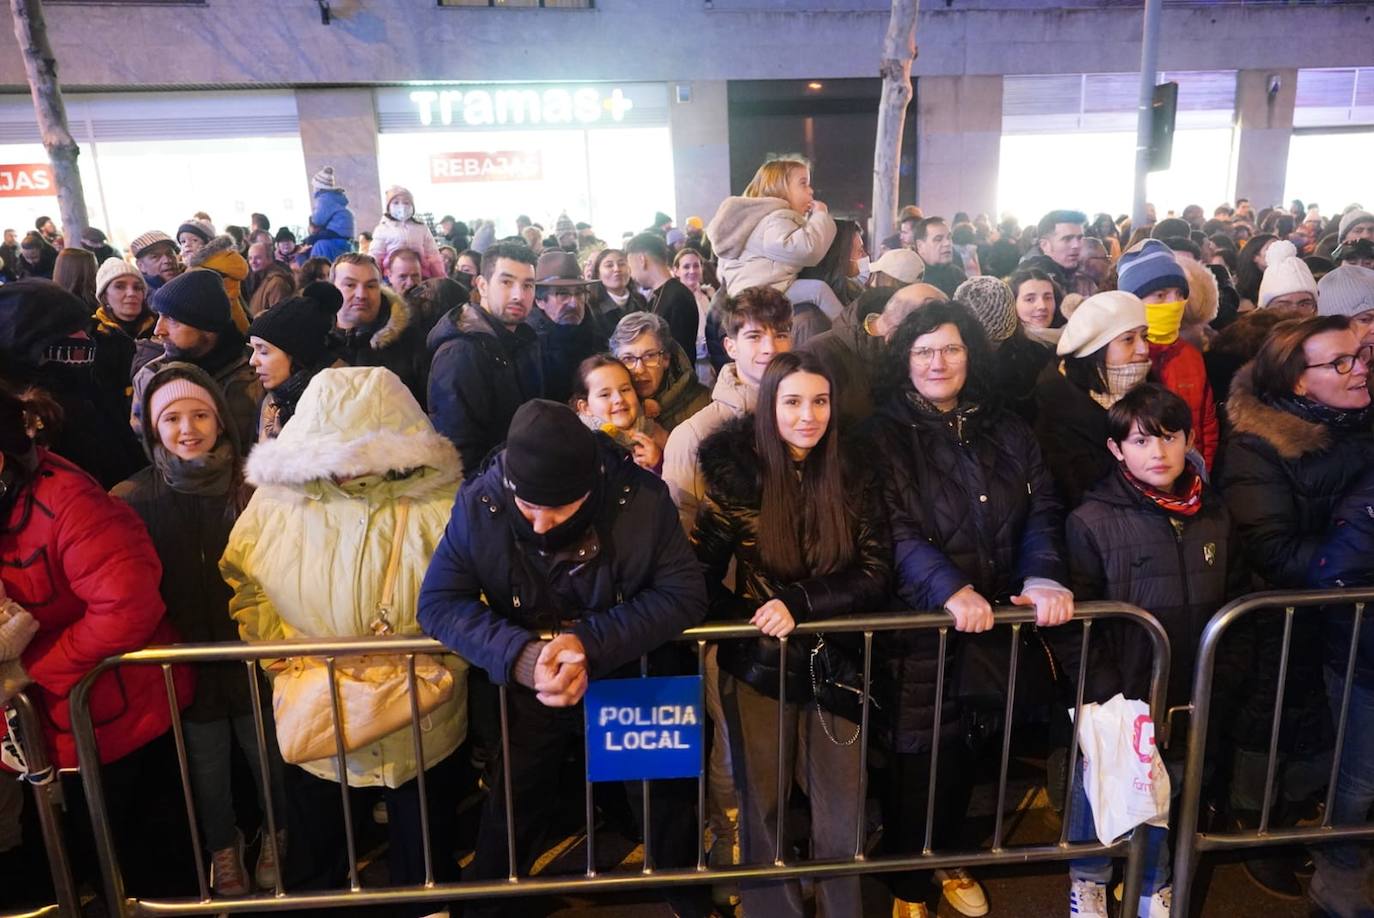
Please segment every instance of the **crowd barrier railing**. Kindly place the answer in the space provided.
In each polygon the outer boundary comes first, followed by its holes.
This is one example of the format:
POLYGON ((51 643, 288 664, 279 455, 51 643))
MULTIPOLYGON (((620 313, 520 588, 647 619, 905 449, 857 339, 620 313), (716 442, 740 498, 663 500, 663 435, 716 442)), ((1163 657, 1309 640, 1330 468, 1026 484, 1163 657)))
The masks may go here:
MULTIPOLYGON (((445 653, 443 646, 426 637, 353 638, 151 648, 106 659, 82 680, 72 696, 72 718, 105 894, 113 915, 196 915, 428 903, 541 894, 585 894, 677 887, 694 884, 807 877, 818 878, 927 869, 1057 861, 1089 856, 1125 857, 1125 901, 1139 896, 1145 857, 1145 833, 1135 833, 1110 845, 1068 842, 1068 812, 1058 842, 1008 846, 1005 821, 1009 756, 1022 629, 1035 621, 1033 608, 1009 607, 995 609, 995 626, 1009 635, 1009 666, 994 828, 988 848, 937 852, 932 849, 935 785, 930 786, 922 852, 908 856, 871 858, 865 854, 865 811, 874 635, 901 630, 938 631, 935 724, 940 722, 945 699, 946 657, 953 622, 946 612, 857 616, 802 624, 780 644, 811 634, 848 632, 863 635, 863 700, 859 739, 861 761, 853 855, 842 859, 788 861, 784 847, 786 810, 780 806, 774 862, 720 868, 706 864, 706 756, 704 742, 697 776, 698 858, 695 868, 656 868, 647 849, 642 871, 603 873, 596 867, 591 782, 586 782, 587 866, 585 873, 558 877, 517 877, 513 835, 516 814, 512 797, 506 688, 499 690, 509 874, 504 880, 438 884, 427 858, 425 884, 407 887, 363 888, 358 871, 358 850, 349 814, 351 789, 340 782, 349 870, 347 889, 295 892, 281 888, 255 896, 213 899, 207 882, 204 853, 197 831, 186 751, 172 677, 173 665, 225 661, 243 662, 254 702, 259 701, 258 661, 303 656, 323 659, 331 672, 336 659, 364 653, 402 654, 408 659, 414 745, 421 812, 426 812, 425 765, 415 698, 415 654, 445 653), (127 894, 101 782, 98 750, 89 710, 89 692, 96 677, 114 667, 160 666, 164 676, 199 887, 199 899, 134 899, 127 894)), ((1081 715, 1084 677, 1094 622, 1120 618, 1142 628, 1153 649, 1150 708, 1157 722, 1162 718, 1169 663, 1169 641, 1160 623, 1146 611, 1121 603, 1095 602, 1076 606, 1082 634, 1075 723, 1081 715)), ((718 623, 689 629, 675 640, 695 645, 698 674, 704 677, 707 642, 760 636, 748 623, 718 623)), ((337 694, 333 717, 338 774, 347 774, 337 694)), ((268 796, 264 812, 269 832, 284 824, 268 796)), ((254 704, 260 756, 265 756, 263 706, 254 704)), ((785 800, 791 778, 780 762, 777 777, 780 800, 785 800)), ((930 751, 932 775, 938 774, 939 729, 930 751)), ((428 821, 421 819, 423 850, 430 850, 428 821)), ((1069 775, 1077 768, 1077 744, 1070 744, 1069 775)), ((645 783, 644 834, 647 843, 650 817, 645 783)), ((786 702, 786 682, 779 678, 779 700, 786 702)), ((785 729, 780 704, 778 737, 785 729)), ((705 710, 703 687, 698 703, 705 710)))
POLYGON ((57 902, 52 905, 19 913, 9 913, 9 918, 39 918, 43 916, 73 916, 81 913, 80 900, 63 832, 63 801, 58 769, 49 760, 44 732, 34 702, 22 691, 9 701, 8 711, 0 711, 19 726, 18 736, 10 735, 6 741, 15 743, 28 769, 21 782, 32 790, 31 801, 36 811, 57 902))
POLYGON ((1233 850, 1283 844, 1313 844, 1374 838, 1374 823, 1333 827, 1331 817, 1345 741, 1361 627, 1366 604, 1374 600, 1374 588, 1261 592, 1239 598, 1220 609, 1204 629, 1194 672, 1187 755, 1177 825, 1172 909, 1175 915, 1187 916, 1200 858, 1204 852, 1233 850), (1283 610, 1282 643, 1277 666, 1277 686, 1269 736, 1264 794, 1256 830, 1220 833, 1198 831, 1204 784, 1204 767, 1208 732, 1212 717, 1213 687, 1218 651, 1224 636, 1242 618, 1267 610, 1283 610), (1344 689, 1336 725, 1335 743, 1322 820, 1317 826, 1271 827, 1270 822, 1279 757, 1279 741, 1288 676, 1294 619, 1300 609, 1313 616, 1320 606, 1353 605, 1350 644, 1344 667, 1344 689))

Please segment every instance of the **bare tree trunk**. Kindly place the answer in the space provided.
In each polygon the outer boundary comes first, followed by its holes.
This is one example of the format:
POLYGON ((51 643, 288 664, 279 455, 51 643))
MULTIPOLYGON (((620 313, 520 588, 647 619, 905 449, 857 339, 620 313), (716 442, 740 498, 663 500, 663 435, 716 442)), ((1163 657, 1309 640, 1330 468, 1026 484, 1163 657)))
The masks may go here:
POLYGON ((898 205, 901 150, 907 109, 912 98, 910 79, 912 64, 917 54, 916 35, 919 0, 892 0, 891 14, 884 40, 880 68, 883 83, 876 134, 872 210, 872 240, 875 247, 892 233, 898 205))
POLYGON ((10 0, 16 38, 22 54, 43 144, 51 162, 59 203, 61 230, 67 246, 79 247, 81 234, 89 224, 78 164, 79 148, 68 129, 65 109, 57 76, 57 64, 47 36, 42 0, 10 0))

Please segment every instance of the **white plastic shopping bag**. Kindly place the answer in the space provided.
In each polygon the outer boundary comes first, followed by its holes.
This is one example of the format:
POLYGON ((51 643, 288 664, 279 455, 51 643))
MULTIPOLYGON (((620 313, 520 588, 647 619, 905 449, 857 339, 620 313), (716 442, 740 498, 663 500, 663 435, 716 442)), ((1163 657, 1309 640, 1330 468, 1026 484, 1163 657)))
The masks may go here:
POLYGON ((1155 743, 1154 725, 1146 702, 1126 699, 1119 693, 1104 704, 1084 704, 1082 722, 1077 731, 1079 744, 1085 767, 1085 790, 1093 813, 1096 832, 1101 842, 1106 846, 1141 823, 1163 827, 1167 825, 1170 797, 1169 777, 1155 743))

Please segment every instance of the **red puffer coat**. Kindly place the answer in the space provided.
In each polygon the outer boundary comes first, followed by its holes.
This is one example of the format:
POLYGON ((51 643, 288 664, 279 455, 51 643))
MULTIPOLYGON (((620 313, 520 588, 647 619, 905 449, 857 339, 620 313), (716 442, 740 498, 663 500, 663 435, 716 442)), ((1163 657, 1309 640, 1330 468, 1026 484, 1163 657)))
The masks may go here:
MULTIPOLYGON (((7 595, 37 618, 41 628, 20 659, 33 684, 26 689, 42 711, 50 755, 61 768, 77 765, 68 697, 83 676, 108 656, 178 640, 166 617, 159 589, 161 566, 143 523, 125 504, 108 496, 90 476, 57 455, 41 450, 34 480, 26 485, 0 527, 0 580, 7 595)), ((122 666, 101 675, 88 696, 102 761, 112 763, 169 730, 170 716, 160 666, 122 666)), ((183 666, 173 669, 178 698, 183 708, 192 698, 193 674, 183 666)))

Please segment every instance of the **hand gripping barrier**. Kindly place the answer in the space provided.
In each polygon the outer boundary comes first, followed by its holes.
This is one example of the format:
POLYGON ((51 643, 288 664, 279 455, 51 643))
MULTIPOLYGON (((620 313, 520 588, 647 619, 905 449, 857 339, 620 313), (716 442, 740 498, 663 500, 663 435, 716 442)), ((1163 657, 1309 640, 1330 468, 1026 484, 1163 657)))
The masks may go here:
MULTIPOLYGON (((426 812, 425 764, 415 700, 415 653, 446 653, 442 645, 424 636, 234 643, 153 648, 106 659, 82 680, 72 696, 72 718, 106 899, 113 915, 184 915, 290 911, 425 902, 441 909, 446 902, 511 896, 616 892, 746 880, 837 876, 941 868, 1056 861, 1095 855, 1126 856, 1125 902, 1139 897, 1145 853, 1145 833, 1136 833, 1109 846, 1067 842, 1068 813, 1058 843, 1006 846, 1004 822, 1009 755, 1022 627, 1034 622, 1034 610, 1008 606, 995 611, 995 624, 1010 634, 1009 670, 995 821, 990 848, 932 853, 935 782, 929 788, 923 851, 912 856, 868 858, 865 853, 864 801, 867 795, 867 755, 874 634, 904 630, 938 630, 939 648, 934 723, 940 722, 944 700, 945 656, 953 621, 946 612, 856 616, 798 625, 792 635, 862 633, 864 696, 860 733, 859 804, 851 858, 788 862, 781 840, 785 838, 785 807, 779 807, 774 863, 711 869, 706 862, 706 767, 704 747, 697 779, 698 857, 695 868, 657 869, 648 842, 651 817, 648 782, 643 785, 644 866, 638 873, 597 871, 591 782, 586 783, 587 868, 581 876, 519 877, 516 865, 506 689, 499 690, 509 876, 504 880, 436 884, 429 859, 430 833, 427 819, 420 819, 426 882, 410 887, 364 888, 360 882, 348 784, 340 783, 349 871, 348 888, 321 892, 289 892, 278 883, 273 893, 235 898, 211 898, 201 842, 193 827, 190 841, 196 860, 200 899, 134 899, 127 896, 100 778, 98 750, 89 712, 89 692, 97 675, 117 665, 155 665, 163 669, 189 825, 196 825, 184 737, 175 699, 171 666, 216 661, 243 662, 253 699, 262 769, 267 772, 265 733, 256 669, 259 660, 301 656, 322 657, 332 673, 336 658, 368 653, 402 654, 408 658, 414 747, 421 815, 426 812)), ((1081 657, 1075 718, 1080 718, 1092 623, 1105 618, 1125 619, 1140 627, 1152 645, 1151 711, 1157 722, 1162 718, 1169 663, 1168 637, 1154 616, 1127 604, 1098 602, 1078 605, 1075 618, 1082 622, 1081 657)), ((689 629, 675 640, 696 644, 697 674, 704 674, 707 641, 759 637, 757 629, 746 623, 719 623, 689 629)), ((347 774, 337 694, 333 697, 337 772, 347 774)), ((283 824, 268 795, 265 810, 267 829, 274 833, 283 824)), ((785 799, 790 777, 779 755, 779 799, 785 799)), ((938 773, 939 729, 930 751, 932 776, 938 773)), ((1077 746, 1070 745, 1069 774, 1077 767, 1077 746)), ((779 749, 786 732, 779 704, 779 749)), ((786 702, 785 678, 779 678, 779 702, 786 702)), ((647 660, 641 660, 641 675, 647 674, 647 660)))
POLYGON ((14 746, 14 751, 24 764, 25 772, 21 780, 33 789, 32 802, 36 810, 57 901, 51 906, 6 916, 8 918, 76 915, 80 913, 80 902, 63 836, 62 819, 62 789, 57 770, 49 761, 42 726, 33 702, 25 693, 18 693, 3 712, 11 727, 3 742, 14 746), (17 724, 18 738, 14 729, 17 724))
POLYGON ((1203 632, 1193 682, 1189 739, 1178 821, 1172 907, 1175 914, 1186 917, 1201 853, 1283 844, 1316 843, 1374 838, 1374 823, 1340 826, 1330 825, 1345 742, 1360 633, 1366 604, 1374 600, 1374 589, 1335 589, 1329 590, 1277 591, 1252 594, 1231 602, 1216 613, 1203 632), (1283 637, 1277 672, 1277 688, 1270 732, 1264 795, 1257 830, 1221 834, 1198 832, 1207 737, 1212 711, 1212 695, 1217 653, 1223 636, 1241 618, 1266 610, 1283 610, 1283 637), (1344 688, 1336 726, 1335 747, 1325 801, 1325 810, 1320 826, 1274 828, 1269 825, 1278 763, 1280 734, 1294 620, 1300 608, 1309 616, 1321 614, 1319 606, 1354 605, 1349 648, 1344 665, 1344 688))

